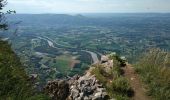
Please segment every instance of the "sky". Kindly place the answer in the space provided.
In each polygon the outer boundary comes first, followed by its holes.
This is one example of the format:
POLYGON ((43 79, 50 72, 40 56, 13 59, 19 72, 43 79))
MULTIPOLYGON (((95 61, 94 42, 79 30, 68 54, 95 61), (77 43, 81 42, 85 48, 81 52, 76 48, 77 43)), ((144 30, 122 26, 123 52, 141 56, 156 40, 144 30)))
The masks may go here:
POLYGON ((161 12, 165 13, 166 12, 170 12, 170 0, 7 0, 8 2, 7 7, 6 5, 5 10, 14 10, 18 13, 28 13, 32 14, 49 13, 128 13, 153 12, 161 12))

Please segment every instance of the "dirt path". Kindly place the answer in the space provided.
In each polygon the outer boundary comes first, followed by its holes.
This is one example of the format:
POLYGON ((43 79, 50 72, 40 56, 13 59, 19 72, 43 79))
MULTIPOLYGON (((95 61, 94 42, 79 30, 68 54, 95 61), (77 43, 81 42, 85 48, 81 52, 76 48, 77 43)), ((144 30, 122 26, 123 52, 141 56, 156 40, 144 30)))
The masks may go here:
POLYGON ((130 84, 134 91, 134 97, 131 99, 136 100, 151 100, 150 97, 148 97, 145 93, 146 90, 142 87, 142 84, 138 76, 135 72, 133 68, 130 64, 127 64, 127 66, 123 68, 125 77, 129 80, 130 84))

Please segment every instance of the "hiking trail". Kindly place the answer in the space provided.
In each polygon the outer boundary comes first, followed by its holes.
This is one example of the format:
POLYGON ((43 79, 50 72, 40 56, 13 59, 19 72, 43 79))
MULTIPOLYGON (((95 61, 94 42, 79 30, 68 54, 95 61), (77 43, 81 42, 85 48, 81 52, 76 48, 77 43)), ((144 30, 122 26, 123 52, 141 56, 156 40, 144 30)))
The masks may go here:
POLYGON ((133 65, 128 64, 123 68, 124 74, 124 75, 129 81, 131 86, 134 91, 134 96, 131 98, 134 100, 151 100, 149 96, 146 95, 146 91, 143 87, 142 83, 139 77, 132 66, 133 65))

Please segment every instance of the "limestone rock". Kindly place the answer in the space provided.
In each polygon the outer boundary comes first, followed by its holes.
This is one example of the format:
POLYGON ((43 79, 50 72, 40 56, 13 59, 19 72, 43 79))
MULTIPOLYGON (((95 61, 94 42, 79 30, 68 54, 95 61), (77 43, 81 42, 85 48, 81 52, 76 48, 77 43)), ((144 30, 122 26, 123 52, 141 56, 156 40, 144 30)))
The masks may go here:
POLYGON ((68 98, 69 92, 69 84, 64 80, 57 80, 49 82, 48 82, 47 86, 43 89, 47 92, 45 93, 48 93, 51 98, 55 100, 66 100, 67 96, 68 98))

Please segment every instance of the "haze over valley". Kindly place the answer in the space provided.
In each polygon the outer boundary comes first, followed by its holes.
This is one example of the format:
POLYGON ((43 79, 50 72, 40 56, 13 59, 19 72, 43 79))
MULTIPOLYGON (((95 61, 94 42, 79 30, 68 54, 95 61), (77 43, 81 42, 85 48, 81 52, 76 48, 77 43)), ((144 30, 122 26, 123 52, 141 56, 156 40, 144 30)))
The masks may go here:
POLYGON ((170 48, 170 34, 169 36, 170 28, 170 14, 158 14, 154 13, 148 14, 135 14, 79 14, 75 15, 61 14, 19 14, 6 16, 11 24, 10 27, 11 29, 6 32, 6 34, 2 34, 4 38, 8 38, 11 42, 14 49, 21 58, 22 62, 27 66, 29 65, 29 67, 26 67, 27 73, 32 74, 37 74, 40 76, 40 80, 44 82, 57 78, 61 78, 68 77, 72 76, 76 74, 81 74, 88 69, 90 64, 97 63, 100 59, 101 55, 107 54, 113 52, 126 57, 129 62, 135 62, 137 57, 144 52, 150 48, 160 48, 169 52, 170 48), (16 30, 16 34, 11 34, 11 32, 15 32, 16 30))

